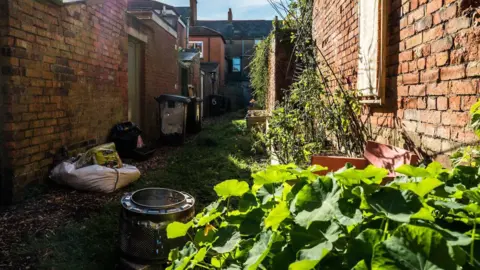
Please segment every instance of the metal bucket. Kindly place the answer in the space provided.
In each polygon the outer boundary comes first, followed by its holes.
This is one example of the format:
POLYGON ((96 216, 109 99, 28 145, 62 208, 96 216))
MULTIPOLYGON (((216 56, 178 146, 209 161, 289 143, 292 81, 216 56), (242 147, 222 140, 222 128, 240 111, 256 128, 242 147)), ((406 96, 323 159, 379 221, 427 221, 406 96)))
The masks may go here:
POLYGON ((195 199, 189 194, 169 189, 155 188, 148 188, 125 194, 121 200, 123 206, 120 217, 120 249, 124 258, 131 261, 147 264, 154 263, 159 263, 167 261, 170 250, 174 248, 183 246, 187 240, 183 238, 175 239, 167 239, 166 228, 170 223, 176 221, 185 223, 190 221, 194 216, 194 211, 195 199))

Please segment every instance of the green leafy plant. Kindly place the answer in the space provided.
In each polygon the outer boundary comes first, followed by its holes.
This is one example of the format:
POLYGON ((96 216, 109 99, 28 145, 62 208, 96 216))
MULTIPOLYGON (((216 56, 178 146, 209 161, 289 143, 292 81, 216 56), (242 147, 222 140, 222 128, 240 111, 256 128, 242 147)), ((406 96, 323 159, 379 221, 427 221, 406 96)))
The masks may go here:
MULTIPOLYGON (((480 221, 480 181, 467 181, 465 171, 456 169, 447 170, 435 162, 426 167, 401 166, 397 171, 404 174, 386 185, 381 185, 388 171, 371 166, 362 171, 348 166, 341 170, 321 177, 315 173, 327 169, 316 165, 303 170, 294 165, 277 165, 252 175, 253 182, 250 186, 246 181, 228 180, 214 187, 219 199, 206 208, 187 224, 173 223, 168 226, 168 237, 175 238, 190 235, 191 240, 181 249, 172 250, 170 257, 172 262, 169 269, 320 269, 443 269, 480 268, 479 256, 475 244, 480 238, 475 225, 480 221)), ((478 168, 470 167, 475 173, 478 179, 478 168)))
POLYGON ((269 77, 268 73, 269 69, 269 57, 271 50, 271 44, 273 36, 272 32, 268 37, 257 44, 254 51, 251 61, 249 65, 250 71, 250 80, 253 91, 254 99, 256 100, 256 104, 261 107, 265 107, 267 98, 267 94, 269 86, 269 77))
MULTIPOLYGON (((480 147, 477 145, 473 146, 469 146, 461 148, 460 150, 453 154, 451 158, 452 162, 455 166, 468 165, 476 166, 480 164, 480 147)), ((471 127, 476 135, 480 137, 480 101, 472 106, 470 110, 471 120, 471 127)))
MULTIPOLYGON (((339 80, 326 61, 322 61, 321 53, 312 36, 313 9, 313 0, 297 0, 288 2, 288 8, 283 0, 278 10, 288 10, 288 14, 283 22, 286 29, 276 29, 276 31, 290 33, 293 52, 290 65, 295 68, 292 85, 287 89, 283 89, 282 99, 278 101, 274 110, 268 120, 268 129, 261 143, 270 151, 270 155, 282 164, 294 163, 301 165, 308 163, 312 154, 326 153, 353 156, 362 155, 366 140, 371 137, 369 131, 360 119, 361 109, 357 92, 353 89, 345 89, 346 82, 339 80)), ((258 71, 257 76, 265 76, 258 71)), ((252 80, 252 85, 256 81, 252 80)))

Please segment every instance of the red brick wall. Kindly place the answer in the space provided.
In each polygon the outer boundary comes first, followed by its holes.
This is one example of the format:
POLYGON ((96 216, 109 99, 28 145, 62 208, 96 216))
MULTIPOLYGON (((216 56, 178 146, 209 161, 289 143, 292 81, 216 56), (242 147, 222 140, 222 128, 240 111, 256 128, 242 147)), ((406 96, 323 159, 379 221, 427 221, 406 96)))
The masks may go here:
POLYGON ((291 32, 279 29, 274 31, 274 38, 272 38, 268 62, 269 74, 269 82, 265 108, 268 112, 272 112, 275 108, 276 102, 282 100, 283 96, 282 97, 283 90, 288 88, 293 83, 293 74, 295 67, 294 63, 290 63, 293 50, 293 46, 290 41, 291 39, 291 32))
POLYGON ((182 48, 187 48, 187 32, 185 27, 179 23, 177 25, 177 32, 178 36, 177 41, 177 45, 182 48))
POLYGON ((158 109, 158 105, 154 98, 164 94, 181 94, 181 90, 179 85, 175 88, 178 81, 178 61, 175 46, 177 43, 177 38, 172 35, 153 21, 149 20, 145 22, 151 30, 148 33, 148 41, 145 47, 144 72, 144 93, 142 105, 142 125, 145 135, 145 139, 152 141, 160 137, 160 129, 157 122, 158 109))
POLYGON ((314 4, 314 18, 313 27, 317 45, 321 50, 323 54, 336 73, 342 76, 343 82, 352 81, 356 81, 356 74, 358 62, 358 12, 357 0, 326 0, 320 1, 316 0, 314 4))
POLYGON ((190 41, 203 41, 203 59, 200 60, 203 62, 214 62, 219 63, 220 77, 220 83, 219 81, 220 86, 225 86, 225 72, 223 72, 225 69, 225 45, 221 37, 206 37, 190 36, 190 41))
MULTIPOLYGON (((473 27, 471 17, 463 16, 459 0, 394 0, 390 2, 388 36, 388 55, 387 64, 388 72, 386 92, 386 105, 379 107, 367 107, 365 117, 375 128, 378 141, 394 144, 405 147, 418 147, 447 165, 447 156, 461 144, 477 142, 476 138, 468 126, 469 118, 468 109, 476 101, 479 90, 480 64, 480 27, 473 27)), ((358 35, 357 0, 351 0, 317 0, 315 4, 315 36, 317 43, 336 72, 355 83, 358 57, 358 35)))
POLYGON ((8 152, 8 165, 13 168, 15 192, 23 188, 26 184, 45 178, 52 163, 55 151, 65 144, 72 149, 83 149, 88 146, 106 141, 111 126, 127 118, 127 36, 124 29, 126 0, 108 0, 102 5, 88 6, 80 3, 72 4, 60 7, 46 2, 26 0, 9 0, 9 21, 8 38, 1 38, 2 54, 1 69, 5 80, 4 91, 4 98, 2 106, 6 111, 3 128, 4 144, 8 152))

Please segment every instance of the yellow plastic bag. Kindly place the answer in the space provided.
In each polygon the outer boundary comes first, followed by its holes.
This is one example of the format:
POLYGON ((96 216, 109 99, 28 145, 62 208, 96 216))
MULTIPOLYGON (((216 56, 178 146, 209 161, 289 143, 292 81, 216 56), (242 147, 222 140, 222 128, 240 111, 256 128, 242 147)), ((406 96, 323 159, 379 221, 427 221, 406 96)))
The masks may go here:
POLYGON ((122 168, 123 164, 116 150, 114 142, 113 143, 105 144, 92 148, 85 153, 76 163, 78 168, 80 168, 91 165, 98 165, 107 167, 112 168, 122 168))

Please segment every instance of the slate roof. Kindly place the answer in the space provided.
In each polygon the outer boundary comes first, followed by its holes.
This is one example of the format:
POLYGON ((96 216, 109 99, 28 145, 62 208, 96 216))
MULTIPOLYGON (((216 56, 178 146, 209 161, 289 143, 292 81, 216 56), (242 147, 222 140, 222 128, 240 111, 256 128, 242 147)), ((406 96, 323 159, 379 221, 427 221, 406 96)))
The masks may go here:
POLYGON ((185 9, 191 10, 189 7, 174 7, 159 1, 145 0, 132 0, 128 2, 128 11, 141 11, 152 10, 158 15, 168 22, 169 25, 176 29, 178 21, 177 17, 180 17, 184 24, 187 24, 188 20, 187 18, 190 17, 190 11, 186 11, 185 9), (163 14, 163 10, 164 8, 176 14, 163 14), (187 12, 188 16, 184 17, 184 14, 181 12, 187 12))
POLYGON ((189 62, 193 61, 193 59, 200 53, 196 52, 180 52, 179 55, 179 60, 183 62, 189 62))
POLYGON ((221 33, 210 28, 203 26, 193 26, 195 27, 190 27, 190 36, 203 36, 201 37, 210 36, 210 37, 213 36, 221 37, 224 43, 226 43, 225 40, 225 39, 221 33))
POLYGON ((218 63, 214 62, 205 62, 201 63, 201 70, 205 71, 206 72, 212 72, 216 71, 219 65, 218 63))
POLYGON ((214 30, 222 34, 225 39, 243 40, 248 39, 264 38, 268 36, 272 30, 273 26, 272 21, 264 20, 234 20, 230 22, 227 20, 220 20, 210 21, 200 20, 196 22, 196 26, 204 26, 214 30))

